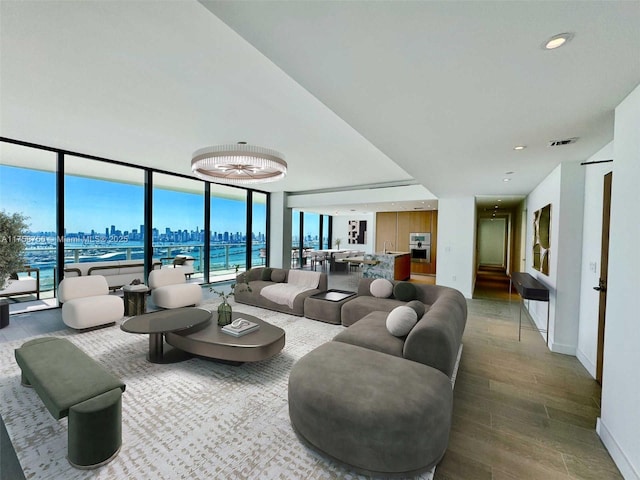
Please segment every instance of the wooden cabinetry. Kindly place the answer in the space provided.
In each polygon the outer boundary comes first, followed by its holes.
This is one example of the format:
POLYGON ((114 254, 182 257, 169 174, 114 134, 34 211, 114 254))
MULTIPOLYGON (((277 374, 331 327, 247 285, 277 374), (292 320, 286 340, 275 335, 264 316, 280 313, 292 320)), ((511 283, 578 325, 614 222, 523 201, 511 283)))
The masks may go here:
POLYGON ((389 249, 388 242, 392 242, 393 246, 392 250, 400 250, 396 248, 397 238, 397 212, 378 212, 376 216, 376 237, 375 252, 383 252, 385 243, 386 241, 389 249))
POLYGON ((422 274, 436 274, 437 244, 437 223, 438 211, 413 211, 411 212, 379 212, 376 216, 376 240, 375 251, 382 252, 385 245, 385 241, 394 243, 391 248, 387 242, 387 248, 396 251, 410 251, 409 244, 409 239, 410 233, 431 233, 431 263, 425 263, 411 262, 411 272, 422 274))

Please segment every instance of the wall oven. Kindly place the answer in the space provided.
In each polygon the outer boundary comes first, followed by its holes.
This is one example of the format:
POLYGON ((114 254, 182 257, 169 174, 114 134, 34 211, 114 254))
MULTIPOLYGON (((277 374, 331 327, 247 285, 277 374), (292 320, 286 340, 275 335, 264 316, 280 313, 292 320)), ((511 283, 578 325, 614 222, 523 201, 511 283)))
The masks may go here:
POLYGON ((409 245, 412 262, 423 263, 430 263, 431 234, 426 232, 422 233, 410 233, 409 245))

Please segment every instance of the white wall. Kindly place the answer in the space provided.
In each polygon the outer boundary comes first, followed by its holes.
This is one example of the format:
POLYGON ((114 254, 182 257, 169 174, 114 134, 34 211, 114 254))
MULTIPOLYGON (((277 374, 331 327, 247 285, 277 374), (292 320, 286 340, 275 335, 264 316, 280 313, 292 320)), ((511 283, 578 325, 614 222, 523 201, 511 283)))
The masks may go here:
MULTIPOLYGON (((526 202, 526 212, 527 218, 526 223, 527 231, 525 236, 526 242, 525 252, 526 262, 526 272, 530 274, 544 284, 550 289, 549 302, 548 306, 545 302, 527 302, 529 312, 539 328, 546 328, 547 309, 549 306, 550 324, 550 330, 552 331, 555 318, 556 288, 556 281, 558 257, 558 243, 560 195, 561 181, 561 165, 559 165, 528 195, 526 202), (549 264, 549 276, 543 274, 533 268, 532 256, 533 240, 533 220, 535 211, 551 203, 550 251, 549 264)), ((549 338, 553 338, 550 331, 549 338)))
POLYGON ((333 240, 332 248, 335 248, 335 240, 339 238, 341 239, 340 249, 363 250, 367 253, 374 253, 376 229, 375 214, 360 214, 358 215, 341 215, 333 216, 333 224, 332 228, 333 240), (347 244, 348 234, 348 220, 367 220, 367 227, 366 244, 347 244))
POLYGON ((617 465, 626 479, 640 479, 640 315, 639 311, 640 281, 640 207, 640 85, 616 108, 614 136, 614 148, 607 309, 607 318, 605 330, 604 363, 601 417, 598 426, 598 432, 617 465))
POLYGON ((550 290, 550 302, 526 302, 530 313, 539 328, 546 329, 547 309, 549 307, 549 346, 552 351, 572 355, 576 355, 579 325, 580 285, 580 272, 582 244, 582 224, 584 193, 584 168, 576 162, 565 162, 556 167, 527 198, 526 271, 547 286, 550 290), (533 222, 534 212, 551 203, 551 216, 549 276, 534 269, 532 264, 533 222))
POLYGON ((292 234, 291 229, 291 209, 286 207, 287 198, 287 194, 283 192, 273 192, 270 197, 270 207, 269 256, 269 267, 283 268, 283 259, 287 258, 286 268, 290 267, 291 243, 292 234))
POLYGON ((478 221, 478 260, 479 265, 490 265, 505 266, 506 245, 505 244, 506 238, 507 218, 480 218, 478 221))
POLYGON ((475 200, 472 196, 462 198, 440 198, 438 211, 438 250, 436 284, 455 288, 462 292, 466 298, 472 298, 475 279, 475 253, 476 231, 476 213, 475 200))
MULTIPOLYGON (((612 171, 613 163, 602 163, 585 166, 585 181, 581 277, 580 310, 577 357, 590 374, 595 378, 596 372, 598 325, 599 293, 592 288, 599 283, 600 273, 601 239, 602 223, 603 189, 604 175, 612 171)), ((613 159, 613 142, 610 142, 598 152, 588 159, 587 162, 613 159)))

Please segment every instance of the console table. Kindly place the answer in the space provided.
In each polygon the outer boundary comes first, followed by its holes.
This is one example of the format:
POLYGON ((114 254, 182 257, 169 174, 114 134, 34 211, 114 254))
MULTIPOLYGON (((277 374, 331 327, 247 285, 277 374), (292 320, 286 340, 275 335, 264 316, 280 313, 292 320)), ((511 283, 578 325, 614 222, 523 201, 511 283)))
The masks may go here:
POLYGON ((549 301, 549 289, 543 284, 527 273, 519 272, 512 272, 510 278, 510 293, 511 291, 511 285, 515 286, 516 290, 521 298, 519 316, 519 333, 518 337, 520 342, 521 337, 522 323, 522 311, 525 299, 530 300, 547 302, 547 316, 546 329, 541 329, 533 322, 538 331, 545 334, 546 343, 548 343, 549 321, 550 306, 549 301))

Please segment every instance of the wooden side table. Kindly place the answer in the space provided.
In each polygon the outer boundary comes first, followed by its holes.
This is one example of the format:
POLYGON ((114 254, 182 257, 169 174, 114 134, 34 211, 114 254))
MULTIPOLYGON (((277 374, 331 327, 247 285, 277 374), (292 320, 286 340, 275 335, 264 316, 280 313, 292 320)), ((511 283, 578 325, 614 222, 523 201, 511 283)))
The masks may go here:
POLYGON ((146 300, 149 289, 146 285, 142 284, 138 285, 126 285, 122 287, 124 294, 124 316, 135 316, 144 314, 146 310, 146 300))

